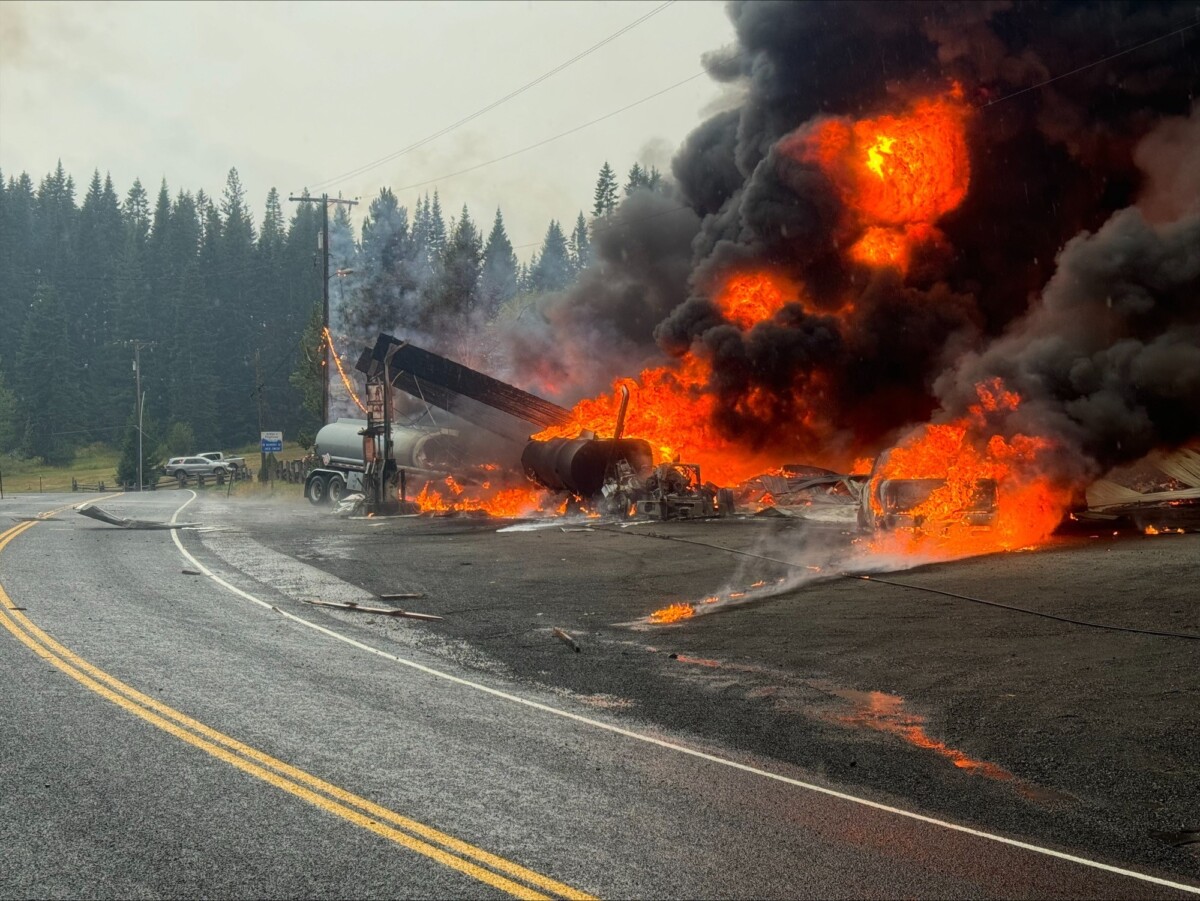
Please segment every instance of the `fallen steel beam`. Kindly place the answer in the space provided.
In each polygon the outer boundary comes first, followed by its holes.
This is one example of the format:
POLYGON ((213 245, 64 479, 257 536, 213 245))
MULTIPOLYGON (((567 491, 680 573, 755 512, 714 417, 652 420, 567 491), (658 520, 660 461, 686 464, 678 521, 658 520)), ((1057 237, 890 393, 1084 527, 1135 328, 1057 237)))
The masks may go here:
MULTIPOLYGON (((459 398, 466 398, 492 409, 543 428, 568 422, 572 414, 565 408, 439 355, 385 333, 380 333, 370 359, 382 365, 386 359, 393 385, 411 395, 488 428, 496 424, 479 421, 482 415, 469 404, 462 404, 459 398)), ((356 367, 365 372, 369 365, 361 358, 356 367)))

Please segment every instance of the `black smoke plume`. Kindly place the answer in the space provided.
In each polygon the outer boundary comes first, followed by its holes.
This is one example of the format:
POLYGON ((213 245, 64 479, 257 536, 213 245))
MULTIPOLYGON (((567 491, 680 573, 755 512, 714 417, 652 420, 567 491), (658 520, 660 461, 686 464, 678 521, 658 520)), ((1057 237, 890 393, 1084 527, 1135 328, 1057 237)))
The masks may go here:
POLYGON ((1030 399, 1023 425, 1051 431, 1100 466, 1197 435, 1197 247, 1195 210, 1181 194, 1195 187, 1194 134, 1187 123, 1200 83, 1200 16, 1194 3, 1100 2, 755 2, 728 4, 738 41, 704 60, 712 76, 743 91, 740 107, 713 115, 684 142, 672 165, 677 201, 694 213, 666 216, 636 197, 622 205, 596 266, 579 286, 543 309, 531 334, 520 342, 519 368, 547 369, 577 392, 602 390, 609 379, 666 357, 697 352, 712 363, 717 425, 725 435, 755 449, 777 449, 781 456, 833 448, 845 454, 881 449, 912 423, 962 410, 979 379, 1001 374, 1030 399), (964 201, 936 222, 939 238, 918 251, 906 275, 849 261, 843 201, 825 173, 785 148, 828 116, 853 120, 900 112, 914 99, 943 94, 956 82, 970 111, 966 126, 972 178, 964 201), (772 320, 743 331, 723 319, 713 299, 730 274, 767 270, 796 286, 798 297, 772 320))

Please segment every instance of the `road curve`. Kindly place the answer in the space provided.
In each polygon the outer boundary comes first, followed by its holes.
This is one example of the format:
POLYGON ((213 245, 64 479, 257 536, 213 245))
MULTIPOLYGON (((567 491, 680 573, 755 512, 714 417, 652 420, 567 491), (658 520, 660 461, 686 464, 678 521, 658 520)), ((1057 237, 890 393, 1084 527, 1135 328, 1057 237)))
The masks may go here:
MULTIPOLYGON (((2 897, 229 896, 454 897, 1182 897, 1197 891, 1173 880, 1106 869, 895 812, 887 799, 852 800, 807 772, 663 733, 628 717, 605 717, 568 699, 459 671, 423 649, 419 622, 408 648, 381 647, 369 632, 327 616, 210 553, 197 532, 132 531, 116 529, 65 512, 50 520, 0 531, 0 679, 0 746, 4 751, 0 839, 7 852, 0 879, 2 897)), ((188 495, 165 493, 104 502, 116 514, 166 521, 188 495)), ((34 497, 3 507, 8 514, 31 515, 62 505, 62 498, 34 497)))

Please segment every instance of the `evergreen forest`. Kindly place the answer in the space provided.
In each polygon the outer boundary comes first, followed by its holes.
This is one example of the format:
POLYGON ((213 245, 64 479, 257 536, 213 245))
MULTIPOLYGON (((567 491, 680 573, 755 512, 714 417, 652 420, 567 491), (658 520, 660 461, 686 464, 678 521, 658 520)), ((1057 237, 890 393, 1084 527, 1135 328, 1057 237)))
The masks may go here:
MULTIPOLYGON (((236 169, 230 170, 221 196, 169 188, 165 180, 153 194, 138 180, 121 190, 97 170, 82 193, 60 163, 37 183, 27 174, 0 176, 0 452, 59 466, 70 463, 78 448, 96 443, 130 447, 135 433, 135 359, 140 359, 146 463, 155 464, 166 455, 234 448, 256 442, 260 427, 282 430, 289 439, 310 437, 321 424, 321 202, 290 202, 272 187, 257 222, 236 169)), ((356 228, 348 206, 330 204, 330 291, 335 337, 371 343, 379 330, 436 329, 465 315, 486 323, 544 293, 568 290, 591 259, 589 231, 618 207, 620 183, 607 161, 598 176, 589 218, 582 211, 568 227, 551 220, 540 247, 522 263, 508 236, 500 209, 478 224, 465 206, 447 219, 436 191, 404 207, 386 186, 364 205, 356 228)), ((623 193, 663 186, 657 169, 632 166, 623 193)))

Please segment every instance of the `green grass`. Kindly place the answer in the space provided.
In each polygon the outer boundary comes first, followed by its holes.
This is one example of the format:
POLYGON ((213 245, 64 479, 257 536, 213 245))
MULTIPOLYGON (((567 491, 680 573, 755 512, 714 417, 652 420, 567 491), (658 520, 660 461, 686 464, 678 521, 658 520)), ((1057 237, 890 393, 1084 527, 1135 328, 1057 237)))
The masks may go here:
POLYGON ((102 444, 94 444, 78 450, 74 462, 64 467, 50 467, 37 460, 18 459, 7 455, 0 457, 0 469, 5 496, 11 493, 46 492, 70 492, 72 477, 82 484, 93 486, 104 481, 106 488, 115 485, 115 474, 120 454, 118 450, 102 444))
MULTIPOLYGON (((37 460, 19 459, 8 455, 0 456, 0 472, 5 496, 11 494, 41 492, 71 492, 72 477, 80 484, 94 487, 102 481, 109 490, 116 485, 115 475, 120 454, 118 449, 97 443, 79 449, 72 464, 62 467, 50 467, 37 460)), ((257 472, 260 465, 259 444, 252 444, 236 452, 238 456, 244 456, 249 467, 257 472)), ((285 461, 300 459, 307 453, 295 443, 285 443, 283 452, 275 456, 285 461)), ((257 494, 258 483, 238 483, 232 494, 257 494)), ((290 494, 294 488, 298 496, 302 487, 275 482, 275 491, 280 494, 290 494)), ((269 485, 262 490, 270 492, 269 485)))

